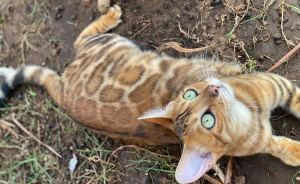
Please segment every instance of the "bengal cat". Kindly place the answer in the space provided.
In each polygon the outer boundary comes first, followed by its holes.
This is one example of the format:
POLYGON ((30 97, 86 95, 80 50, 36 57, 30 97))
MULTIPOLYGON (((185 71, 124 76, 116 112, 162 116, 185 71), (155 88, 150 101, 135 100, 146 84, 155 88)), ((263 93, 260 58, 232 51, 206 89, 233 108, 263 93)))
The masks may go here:
POLYGON ((181 59, 177 59, 164 55, 159 55, 155 53, 147 51, 142 51, 130 40, 115 34, 102 34, 118 25, 121 21, 121 10, 119 6, 115 5, 109 11, 87 27, 80 35, 74 44, 77 54, 74 62, 68 66, 62 76, 57 75, 53 70, 38 66, 26 66, 19 69, 0 67, 0 75, 4 76, 5 80, 1 85, 0 96, 0 103, 3 107, 10 91, 17 85, 25 83, 29 83, 39 85, 45 87, 54 102, 75 120, 90 129, 99 133, 115 138, 131 141, 136 143, 160 145, 171 143, 180 143, 175 133, 162 125, 153 124, 144 122, 137 119, 146 111, 164 106, 170 101, 174 100, 183 86, 194 83, 201 80, 206 76, 215 75, 234 75, 241 72, 240 66, 217 62, 208 61, 200 58, 189 59, 185 58, 181 59))
POLYGON ((184 146, 183 152, 176 171, 176 178, 178 182, 183 183, 193 182, 203 175, 223 155, 243 156, 258 153, 269 153, 279 158, 289 165, 300 166, 300 143, 287 138, 272 135, 271 126, 269 119, 270 113, 275 107, 281 106, 291 111, 295 116, 300 117, 299 101, 300 97, 300 92, 298 88, 286 79, 277 75, 268 73, 242 74, 239 66, 199 59, 175 59, 165 55, 160 55, 150 52, 142 52, 132 41, 115 34, 101 34, 116 26, 120 23, 121 11, 119 6, 115 5, 108 12, 86 28, 77 39, 74 45, 77 51, 77 55, 74 62, 68 67, 60 78, 53 70, 37 66, 26 66, 20 69, 0 68, 0 73, 5 79, 1 85, 0 98, 1 105, 3 105, 9 93, 17 84, 29 83, 44 86, 56 104, 66 111, 72 118, 90 129, 105 135, 145 144, 162 144, 183 142, 184 146), (142 122, 141 119, 154 123, 142 122))
POLYGON ((188 85, 181 90, 177 98, 169 103, 165 108, 150 110, 140 119, 164 125, 176 133, 180 138, 184 145, 183 152, 175 174, 176 178, 179 183, 189 183, 198 179, 217 162, 220 157, 224 155, 235 156, 242 156, 251 155, 257 153, 268 153, 279 158, 287 164, 294 166, 300 166, 300 142, 294 141, 285 137, 272 135, 272 127, 269 119, 271 111, 276 107, 280 106, 288 110, 297 117, 300 118, 300 89, 293 84, 288 80, 275 74, 267 73, 257 73, 253 74, 243 74, 230 77, 212 77, 208 78, 203 81, 188 85))

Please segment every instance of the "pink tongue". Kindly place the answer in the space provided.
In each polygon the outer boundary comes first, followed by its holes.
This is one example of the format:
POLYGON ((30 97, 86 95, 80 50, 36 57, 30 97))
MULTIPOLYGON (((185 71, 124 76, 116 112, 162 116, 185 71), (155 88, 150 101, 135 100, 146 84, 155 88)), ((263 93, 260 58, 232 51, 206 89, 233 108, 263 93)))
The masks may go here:
POLYGON ((212 167, 214 163, 213 162, 212 154, 209 154, 206 158, 200 156, 206 153, 204 152, 202 153, 198 151, 191 149, 186 148, 184 147, 182 155, 176 170, 175 176, 176 180, 180 183, 190 183, 197 180, 198 179, 208 170, 212 167))

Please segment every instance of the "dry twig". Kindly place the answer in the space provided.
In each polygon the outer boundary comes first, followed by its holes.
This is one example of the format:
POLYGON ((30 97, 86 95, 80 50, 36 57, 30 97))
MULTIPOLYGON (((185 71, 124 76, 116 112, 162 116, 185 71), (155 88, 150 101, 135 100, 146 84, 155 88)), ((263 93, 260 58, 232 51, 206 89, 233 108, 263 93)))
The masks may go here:
POLYGON ((58 156, 58 157, 62 158, 62 156, 58 153, 51 147, 45 144, 33 135, 22 125, 21 124, 18 120, 16 120, 14 116, 16 115, 13 112, 12 116, 13 122, 28 135, 31 137, 40 144, 41 144, 47 148, 52 152, 58 156))
POLYGON ((212 184, 223 184, 210 176, 206 174, 205 173, 202 177, 206 180, 210 182, 212 184))
POLYGON ((232 173, 232 169, 234 158, 235 157, 230 157, 228 163, 226 171, 225 182, 223 183, 227 184, 231 184, 232 173))
POLYGON ((279 67, 285 60, 290 59, 288 58, 296 52, 296 51, 300 49, 300 43, 296 46, 290 51, 281 59, 269 69, 268 68, 267 72, 270 72, 279 67))
POLYGON ((168 42, 166 43, 165 43, 158 47, 156 51, 155 52, 159 54, 162 53, 163 50, 170 48, 172 48, 178 51, 178 52, 187 53, 199 52, 211 47, 213 46, 200 47, 202 48, 187 49, 182 47, 176 42, 168 42))
POLYGON ((129 39, 132 39, 146 28, 152 23, 149 23, 146 25, 140 30, 129 39))
POLYGON ((225 176, 221 169, 220 168, 218 164, 215 164, 213 167, 213 168, 218 176, 219 176, 220 179, 224 184, 225 180, 225 176))

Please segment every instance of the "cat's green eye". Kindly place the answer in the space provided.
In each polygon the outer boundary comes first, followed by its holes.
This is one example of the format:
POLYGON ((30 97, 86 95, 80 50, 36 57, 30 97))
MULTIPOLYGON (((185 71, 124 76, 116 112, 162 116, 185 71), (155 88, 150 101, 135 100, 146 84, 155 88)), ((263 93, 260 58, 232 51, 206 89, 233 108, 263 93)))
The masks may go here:
POLYGON ((202 126, 208 129, 211 129, 215 124, 215 118, 212 114, 208 112, 209 113, 206 113, 202 116, 201 121, 202 126))
POLYGON ((191 89, 188 90, 184 93, 183 98, 188 101, 191 101, 195 99, 198 95, 196 91, 191 89))

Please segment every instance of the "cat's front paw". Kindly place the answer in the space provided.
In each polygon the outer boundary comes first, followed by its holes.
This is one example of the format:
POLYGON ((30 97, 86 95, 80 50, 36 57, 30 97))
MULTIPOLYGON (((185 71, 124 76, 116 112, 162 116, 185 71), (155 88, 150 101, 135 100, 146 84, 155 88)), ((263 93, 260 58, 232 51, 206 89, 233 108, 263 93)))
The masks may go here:
POLYGON ((109 11, 105 14, 103 16, 104 19, 107 27, 111 28, 115 27, 121 22, 123 21, 119 18, 121 17, 122 13, 121 9, 119 5, 115 5, 112 7, 110 7, 109 11))

